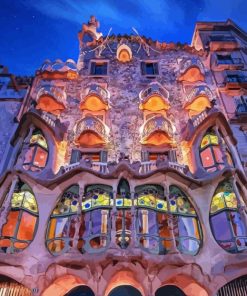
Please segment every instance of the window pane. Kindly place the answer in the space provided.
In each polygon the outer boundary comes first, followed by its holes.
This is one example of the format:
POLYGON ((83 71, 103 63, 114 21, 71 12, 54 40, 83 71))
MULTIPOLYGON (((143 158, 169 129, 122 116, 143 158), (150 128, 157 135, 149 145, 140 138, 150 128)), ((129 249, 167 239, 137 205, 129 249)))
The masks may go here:
POLYGON ((68 228, 69 224, 68 221, 68 217, 64 218, 56 218, 56 224, 55 233, 55 237, 67 237, 68 232, 68 228))
POLYGON ((34 147, 29 147, 29 148, 25 155, 24 164, 28 164, 31 163, 35 147, 33 146, 34 147))
POLYGON ((215 164, 211 150, 211 148, 209 147, 207 148, 203 151, 200 153, 203 166, 205 168, 212 166, 215 164))
POLYGON ((231 227, 228 219, 227 218, 227 214, 226 212, 222 212, 216 215, 212 216, 211 216, 210 220, 211 220, 212 229, 216 240, 232 240, 232 238, 231 227))
POLYGON ((24 240, 32 240, 33 238, 36 222, 37 218, 34 216, 26 212, 23 212, 19 226, 18 232, 17 239, 24 240))
POLYGON ((154 63, 146 63, 146 75, 155 75, 154 63))
POLYGON ((34 165, 39 167, 41 168, 45 167, 47 159, 48 154, 47 151, 42 149, 43 148, 38 147, 37 148, 34 159, 33 163, 34 165))
POLYGON ((19 215, 19 211, 10 211, 7 217, 7 221, 4 225, 2 229, 2 236, 6 236, 13 237, 15 235, 15 231, 17 223, 17 220, 19 215))
POLYGON ((235 212, 229 212, 229 216, 232 224, 232 226, 234 233, 235 236, 246 236, 246 228, 239 213, 234 211, 235 212))
POLYGON ((222 154, 220 147, 221 146, 214 146, 212 147, 214 152, 215 158, 218 164, 219 163, 223 163, 222 154))

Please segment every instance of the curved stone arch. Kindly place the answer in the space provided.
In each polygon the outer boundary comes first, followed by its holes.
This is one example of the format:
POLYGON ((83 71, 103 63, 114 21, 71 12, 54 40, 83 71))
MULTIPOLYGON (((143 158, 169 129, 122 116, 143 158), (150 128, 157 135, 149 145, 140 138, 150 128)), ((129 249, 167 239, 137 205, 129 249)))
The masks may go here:
POLYGON ((143 286, 137 281, 135 275, 132 271, 128 270, 123 270, 116 272, 108 283, 103 295, 106 296, 110 295, 110 292, 115 288, 122 285, 126 285, 135 287, 141 294, 143 296, 145 296, 145 290, 143 286))
MULTIPOLYGON (((82 285, 87 286, 87 281, 82 279, 78 277, 73 275, 68 274, 60 277, 55 280, 42 292, 41 296, 55 296, 53 295, 59 296, 63 296, 74 288, 75 288, 82 285)), ((93 289, 89 286, 89 288, 93 289)))
POLYGON ((178 274, 162 282, 162 283, 158 288, 157 286, 156 292, 160 287, 169 286, 174 286, 178 288, 187 296, 209 296, 207 290, 198 283, 197 284, 196 280, 191 277, 187 275, 179 274, 178 274))
POLYGON ((214 112, 208 116, 206 120, 196 128, 192 136, 189 140, 188 143, 191 148, 191 152, 190 152, 192 163, 195 169, 196 174, 204 174, 207 172, 203 168, 201 163, 200 152, 199 148, 203 138, 206 132, 211 128, 218 129, 221 135, 224 139, 232 157, 235 164, 238 164, 239 162, 235 146, 237 142, 229 125, 224 115, 220 112, 214 112))
POLYGON ((57 140, 61 142, 62 138, 57 139, 52 128, 42 119, 38 117, 33 118, 33 116, 27 120, 23 119, 20 124, 16 132, 13 141, 12 139, 12 143, 15 147, 16 154, 21 153, 20 149, 24 139, 27 137, 27 131, 31 128, 33 127, 40 130, 45 138, 47 142, 48 148, 48 157, 46 165, 42 172, 46 170, 47 169, 51 169, 55 170, 56 168, 57 157, 56 156, 58 151, 57 146, 57 140))

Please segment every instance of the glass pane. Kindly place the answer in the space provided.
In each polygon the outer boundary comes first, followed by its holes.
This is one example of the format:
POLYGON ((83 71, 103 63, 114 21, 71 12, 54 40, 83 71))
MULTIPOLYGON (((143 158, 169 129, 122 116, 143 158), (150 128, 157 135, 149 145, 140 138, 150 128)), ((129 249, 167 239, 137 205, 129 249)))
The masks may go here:
POLYGON ((55 240, 53 241, 48 244, 48 248, 50 252, 54 253, 58 253, 62 251, 65 247, 65 242, 62 240, 55 240))
POLYGON ((68 217, 64 217, 66 218, 56 218, 56 224, 55 233, 55 237, 66 237, 68 236, 68 232, 69 224, 68 217))
POLYGON ((46 141, 44 137, 41 133, 36 133, 38 134, 33 134, 30 140, 30 144, 34 144, 37 143, 42 147, 46 149, 48 149, 48 146, 46 141))
POLYGON ((38 212, 38 208, 36 200, 34 196, 31 192, 26 191, 24 194, 24 198, 22 207, 34 213, 37 213, 38 212))
POLYGON ((44 168, 46 164, 48 155, 47 151, 39 147, 37 147, 33 162, 34 165, 40 167, 40 168, 44 168))
POLYGON ((237 212, 232 212, 234 211, 230 212, 229 211, 229 215, 231 222, 233 230, 235 236, 245 236, 247 235, 246 228, 242 220, 241 215, 237 212))
POLYGON ((212 147, 213 149, 215 158, 217 163, 223 163, 223 161, 222 156, 223 156, 221 151, 220 146, 216 146, 212 147))
POLYGON ((23 205, 22 204, 24 197, 24 192, 17 192, 13 193, 11 201, 11 207, 14 208, 19 208, 23 205))
POLYGON ((19 215, 19 211, 10 211, 7 217, 7 221, 6 224, 3 225, 2 232, 2 236, 14 237, 17 224, 18 217, 19 215))
POLYGON ((19 226, 18 232, 17 239, 24 240, 32 240, 34 235, 34 232, 36 224, 37 218, 34 216, 26 212, 23 212, 19 226))
POLYGON ((200 154, 203 166, 205 168, 212 166, 216 165, 215 164, 214 160, 211 150, 211 148, 209 147, 207 148, 203 151, 200 154))
POLYGON ((222 212, 220 213, 210 217, 212 229, 214 234, 215 239, 221 241, 221 240, 224 241, 224 240, 228 241, 232 240, 233 236, 232 236, 230 223, 228 219, 227 218, 227 214, 226 212, 222 212))
POLYGON ((200 237, 198 226, 198 222, 196 218, 192 217, 186 217, 180 216, 179 219, 179 236, 186 236, 193 237, 199 239, 200 237))
POLYGON ((225 205, 224 194, 221 192, 217 194, 213 197, 211 205, 210 213, 215 213, 217 211, 225 208, 225 205))
POLYGON ((32 162, 33 155, 34 153, 35 147, 29 147, 27 152, 26 152, 24 160, 24 164, 28 164, 32 162))

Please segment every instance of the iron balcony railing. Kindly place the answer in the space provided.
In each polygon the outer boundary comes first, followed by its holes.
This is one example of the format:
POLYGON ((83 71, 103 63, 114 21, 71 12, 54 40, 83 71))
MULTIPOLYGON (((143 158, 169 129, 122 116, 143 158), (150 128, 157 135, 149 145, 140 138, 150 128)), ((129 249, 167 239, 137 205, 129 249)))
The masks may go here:
POLYGON ((41 87, 38 92, 37 95, 37 101, 38 101, 40 97, 45 95, 53 97, 57 102, 61 103, 66 106, 66 104, 67 96, 65 91, 58 87, 49 85, 44 85, 46 86, 41 87))
POLYGON ((142 91, 141 92, 139 97, 140 97, 141 102, 145 102, 147 99, 153 95, 158 95, 164 98, 168 98, 169 95, 168 92, 159 85, 157 83, 153 83, 147 88, 142 91))
POLYGON ((167 120, 162 115, 158 115, 151 118, 144 124, 141 136, 141 139, 142 141, 148 138, 153 132, 158 131, 163 131, 166 133, 171 137, 173 136, 173 131, 171 123, 167 120))
POLYGON ((107 102, 109 98, 109 92, 107 90, 96 84, 93 84, 89 85, 89 86, 87 90, 86 96, 87 96, 91 94, 96 94, 94 95, 98 96, 103 99, 104 102, 107 102))
POLYGON ((90 130, 96 133, 100 136, 101 136, 104 141, 107 142, 108 140, 108 129, 104 123, 100 120, 97 118, 93 116, 88 116, 84 118, 78 123, 78 124, 76 128, 76 135, 78 136, 82 133, 90 130))

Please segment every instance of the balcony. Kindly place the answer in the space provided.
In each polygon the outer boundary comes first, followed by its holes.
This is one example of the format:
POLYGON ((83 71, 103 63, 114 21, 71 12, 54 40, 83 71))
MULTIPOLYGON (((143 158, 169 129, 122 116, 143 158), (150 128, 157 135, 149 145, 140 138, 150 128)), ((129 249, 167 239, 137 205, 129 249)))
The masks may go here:
POLYGON ((108 91, 99 85, 95 84, 90 84, 86 91, 86 96, 83 95, 80 106, 81 111, 82 110, 86 110, 95 111, 108 110, 109 108, 108 104, 110 95, 108 91))
POLYGON ((159 164, 155 161, 144 161, 146 162, 141 162, 141 166, 139 172, 141 174, 146 174, 152 171, 154 171, 158 169, 159 168, 166 167, 174 169, 181 173, 186 174, 187 174, 188 170, 186 166, 184 165, 182 165, 176 162, 173 162, 169 161, 159 164))
POLYGON ((214 36, 210 36, 209 46, 211 51, 230 50, 234 50, 239 48, 238 42, 237 41, 233 36, 215 35, 214 36))
POLYGON ((88 147, 95 146, 104 145, 107 141, 108 143, 109 128, 99 119, 93 116, 88 116, 79 121, 75 129, 76 143, 82 146, 88 147))
POLYGON ((140 97, 141 102, 146 102, 151 96, 155 96, 156 95, 161 97, 165 99, 169 97, 169 94, 163 87, 156 83, 151 83, 149 87, 140 92, 139 99, 140 97))
POLYGON ((83 163, 79 162, 75 162, 77 163, 70 164, 63 167, 63 172, 66 173, 74 169, 80 167, 78 166, 84 165, 86 167, 90 168, 91 170, 105 174, 108 174, 109 172, 107 165, 107 163, 99 162, 85 162, 83 163))
POLYGON ((193 82, 200 81, 204 81, 204 70, 203 66, 201 62, 198 58, 190 58, 188 59, 183 59, 180 63, 179 65, 180 69, 180 75, 178 79, 180 81, 193 82))
POLYGON ((171 124, 166 118, 161 115, 158 115, 151 118, 147 121, 144 124, 141 128, 141 143, 144 144, 150 144, 157 145, 164 144, 165 139, 167 144, 171 144, 173 135, 173 128, 171 124), (150 141, 149 141, 154 133, 159 134, 159 142, 155 143, 154 142, 150 143, 150 141), (164 134, 163 139, 161 135, 161 134, 164 134))

